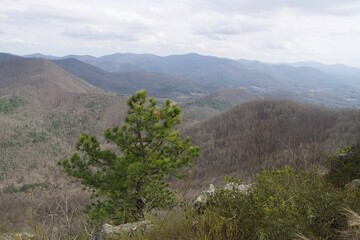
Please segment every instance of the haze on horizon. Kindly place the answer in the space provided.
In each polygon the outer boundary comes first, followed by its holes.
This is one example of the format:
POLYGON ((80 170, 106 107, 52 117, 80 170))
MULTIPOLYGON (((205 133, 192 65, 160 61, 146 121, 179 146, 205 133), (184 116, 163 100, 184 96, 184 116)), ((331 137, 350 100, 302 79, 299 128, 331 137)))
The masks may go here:
POLYGON ((183 54, 191 52, 235 59, 253 59, 269 62, 282 62, 315 61, 330 64, 340 63, 360 67, 360 2, 356 0, 317 0, 309 1, 295 0, 291 1, 281 0, 215 0, 151 1, 137 0, 132 2, 111 0, 46 1, 42 0, 1 0, 0 19, 0 51, 21 55, 39 52, 45 54, 61 56, 69 54, 86 54, 98 56, 119 52, 148 53, 160 55, 183 54))

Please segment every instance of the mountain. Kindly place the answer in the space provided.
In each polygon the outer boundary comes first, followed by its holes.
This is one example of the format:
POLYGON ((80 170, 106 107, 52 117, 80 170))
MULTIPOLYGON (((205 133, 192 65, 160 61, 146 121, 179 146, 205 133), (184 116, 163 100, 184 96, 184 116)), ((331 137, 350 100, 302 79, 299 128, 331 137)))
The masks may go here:
POLYGON ((22 88, 28 86, 55 87, 70 92, 75 92, 80 93, 95 90, 93 86, 80 79, 75 77, 58 67, 54 64, 47 60, 41 59, 14 59, 16 60, 5 61, 1 62, 0 80, 0 87, 2 91, 9 89, 22 88))
MULTIPOLYGON (((164 57, 148 54, 117 53, 100 57, 96 57, 84 55, 70 55, 61 58, 66 60, 70 57, 85 62, 103 70, 102 75, 108 75, 101 78, 96 85, 108 90, 122 93, 126 93, 141 88, 148 88, 151 94, 158 97, 169 97, 183 102, 184 99, 197 100, 197 95, 207 95, 214 91, 233 88, 242 88, 261 98, 275 97, 334 107, 358 107, 360 103, 360 73, 359 69, 343 65, 327 65, 315 63, 275 64, 263 63, 259 61, 237 60, 200 55, 193 53, 181 55, 172 55, 164 57), (157 84, 165 85, 159 87, 157 84)), ((82 74, 80 70, 76 72, 62 66, 66 70, 94 84, 94 77, 88 78, 90 76, 98 76, 99 69, 96 74, 82 74)))
MULTIPOLYGON (((278 99, 293 99, 298 101, 338 106, 358 105, 359 96, 355 94, 358 89, 348 90, 345 86, 336 88, 335 77, 329 80, 330 86, 326 88, 322 86, 328 73, 308 67, 271 66, 257 62, 248 63, 193 54, 162 57, 151 55, 114 55, 106 58, 103 62, 128 60, 127 64, 141 65, 142 71, 111 73, 76 59, 59 59, 51 61, 40 58, 24 58, 6 54, 0 54, 0 94, 0 179, 5 179, 2 184, 46 181, 58 173, 55 167, 56 161, 73 151, 78 134, 85 131, 100 136, 104 129, 120 122, 126 111, 126 97, 100 89, 99 87, 109 90, 127 93, 139 88, 146 88, 160 98, 170 93, 176 99, 187 99, 181 102, 184 110, 185 122, 189 124, 183 128, 184 134, 191 136, 202 149, 202 156, 196 163, 194 177, 205 182, 227 174, 247 176, 260 168, 287 163, 297 165, 320 160, 323 153, 352 142, 359 136, 358 132, 360 119, 358 110, 338 110, 286 101, 278 99), (204 90, 198 80, 190 79, 184 75, 200 76, 212 73, 214 78, 220 79, 231 71, 244 77, 232 76, 237 83, 247 83, 246 86, 219 89, 209 94, 204 90), (302 77, 309 77, 302 85, 300 77, 287 80, 284 76, 304 70, 302 77), (309 78, 317 74, 318 78, 309 78), (253 82, 249 76, 255 77, 253 82), (153 71, 158 66, 158 71, 153 71)), ((82 56, 88 59, 96 60, 97 58, 89 56, 82 56)), ((218 80, 218 84, 227 85, 218 80)))
POLYGON ((102 135, 104 129, 120 122, 126 111, 126 105, 127 99, 112 93, 108 93, 65 71, 52 62, 42 59, 27 59, 19 58, 19 59, 0 62, 0 170, 0 187, 10 184, 21 185, 27 183, 36 183, 55 180, 61 174, 56 166, 57 161, 66 156, 74 150, 76 140, 79 134, 85 131, 98 136, 102 135))
POLYGON ((50 55, 46 55, 41 53, 36 53, 32 54, 25 55, 22 57, 29 58, 38 58, 50 60, 61 59, 61 57, 54 56, 50 55))
POLYGON ((166 75, 168 74, 149 72, 142 72, 135 72, 121 73, 115 74, 117 81, 124 84, 128 84, 134 90, 130 92, 132 93, 136 90, 143 89, 147 89, 149 95, 161 98, 172 98, 173 100, 180 101, 190 98, 195 97, 202 94, 208 93, 207 87, 197 83, 188 78, 166 75))
POLYGON ((8 61, 10 60, 14 60, 21 59, 22 57, 6 53, 0 53, 0 62, 8 61))
POLYGON ((240 63, 247 66, 247 68, 252 70, 259 71, 263 72, 279 79, 285 80, 291 89, 302 88, 308 89, 311 88, 319 88, 338 87, 347 88, 350 86, 344 86, 344 83, 337 78, 337 77, 309 66, 296 66, 296 67, 285 64, 267 64, 255 61, 239 60, 240 63))
POLYGON ((189 102, 183 104, 184 116, 186 122, 192 122, 201 121, 220 113, 234 106, 239 104, 256 100, 262 98, 260 95, 257 95, 243 88, 232 88, 228 89, 222 89, 189 102))
POLYGON ((131 67, 130 69, 140 69, 144 71, 162 73, 170 75, 188 78, 201 84, 215 89, 221 88, 255 84, 256 85, 270 87, 268 86, 274 85, 277 80, 267 75, 257 72, 253 72, 241 67, 241 66, 234 61, 229 59, 206 56, 190 53, 192 54, 178 55, 172 55, 165 57, 160 57, 155 55, 145 54, 115 54, 101 57, 95 62, 90 63, 107 70, 117 70, 116 64, 119 69, 125 69, 121 72, 128 71, 124 66, 131 67), (110 65, 113 67, 106 67, 110 65))
POLYGON ((291 63, 287 64, 289 65, 297 67, 301 67, 305 66, 310 67, 321 70, 322 71, 328 73, 339 75, 355 75, 359 76, 360 74, 360 69, 358 68, 345 65, 341 64, 335 64, 329 65, 316 62, 299 62, 295 63, 291 63))
POLYGON ((331 74, 338 77, 339 78, 347 83, 360 87, 360 69, 355 67, 347 66, 342 64, 338 64, 328 65, 320 63, 314 62, 296 62, 298 63, 293 63, 288 65, 299 67, 311 67, 319 70, 325 73, 331 74))
POLYGON ((183 135, 190 135, 195 144, 200 144, 201 156, 195 163, 195 169, 192 173, 193 181, 200 182, 206 184, 220 180, 225 175, 236 176, 246 178, 262 169, 287 164, 295 166, 309 166, 310 164, 321 165, 325 153, 329 153, 342 146, 353 143, 360 138, 360 112, 355 110, 338 110, 325 108, 317 106, 281 100, 258 100, 238 105, 214 117, 191 126, 184 130, 183 135))
MULTIPOLYGON (((131 54, 114 54, 92 59, 88 63, 111 72, 126 72, 141 71, 161 73, 173 76, 185 77, 207 87, 208 91, 226 88, 234 88, 239 87, 248 88, 255 87, 260 88, 268 92, 275 90, 305 91, 305 93, 314 90, 335 89, 342 92, 346 97, 342 99, 342 106, 347 104, 347 99, 353 99, 352 95, 358 95, 360 74, 353 67, 350 75, 350 67, 343 67, 348 70, 339 70, 339 66, 331 66, 329 71, 324 71, 313 65, 270 64, 257 61, 239 60, 234 60, 209 56, 204 56, 192 53, 183 55, 172 55, 164 57, 148 54, 131 54)), ((353 105, 352 100, 349 101, 350 105, 353 105)), ((358 104, 360 100, 356 98, 358 104)), ((327 94, 331 94, 332 90, 327 94)))
POLYGON ((54 60, 53 62, 64 70, 84 80, 93 85, 106 90, 123 93, 129 93, 132 89, 130 90, 126 85, 122 86, 116 83, 116 78, 114 74, 110 73, 98 68, 73 58, 67 58, 69 59, 54 60))
POLYGON ((146 72, 142 71, 122 73, 111 73, 73 58, 64 59, 52 61, 66 71, 86 81, 91 84, 103 89, 123 94, 132 94, 136 91, 142 89, 147 89, 149 94, 149 95, 162 98, 171 98, 179 100, 184 96, 191 97, 195 93, 206 93, 203 87, 191 80, 186 78, 170 76, 162 73, 146 72))

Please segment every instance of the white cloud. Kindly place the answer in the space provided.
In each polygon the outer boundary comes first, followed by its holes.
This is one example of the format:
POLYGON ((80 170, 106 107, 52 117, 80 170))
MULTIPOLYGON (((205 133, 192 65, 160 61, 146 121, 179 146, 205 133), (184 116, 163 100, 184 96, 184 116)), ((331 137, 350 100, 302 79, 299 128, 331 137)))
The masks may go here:
POLYGON ((279 9, 291 9, 304 12, 308 14, 330 14, 339 15, 348 14, 346 15, 352 14, 356 15, 360 13, 360 4, 358 0, 314 0, 310 1, 298 0, 270 0, 226 0, 222 1, 216 0, 199 0, 195 1, 194 8, 199 9, 203 11, 209 11, 220 12, 230 14, 239 14, 237 13, 246 14, 263 14, 267 12, 275 11, 279 9))
POLYGON ((0 38, 0 42, 3 43, 14 43, 16 44, 21 43, 25 43, 25 40, 21 38, 0 38))
POLYGON ((85 39, 92 40, 109 40, 130 41, 134 41, 138 40, 138 37, 130 32, 127 32, 123 33, 112 31, 114 32, 108 32, 96 27, 86 27, 88 28, 70 29, 66 30, 63 34, 68 37, 85 39))
POLYGON ((155 53, 160 55, 179 54, 191 52, 233 58, 245 58, 276 62, 311 60, 331 63, 340 62, 360 66, 360 48, 358 43, 360 38, 360 5, 359 0, 314 0, 310 1, 298 0, 195 0, 172 1, 158 0, 150 1, 140 0, 129 1, 115 0, 68 0, 56 1, 34 0, 2 0, 0 11, 0 28, 1 40, 0 51, 13 50, 15 54, 25 54, 35 52, 42 52, 46 54, 64 55, 72 53, 102 55, 117 52, 155 53))

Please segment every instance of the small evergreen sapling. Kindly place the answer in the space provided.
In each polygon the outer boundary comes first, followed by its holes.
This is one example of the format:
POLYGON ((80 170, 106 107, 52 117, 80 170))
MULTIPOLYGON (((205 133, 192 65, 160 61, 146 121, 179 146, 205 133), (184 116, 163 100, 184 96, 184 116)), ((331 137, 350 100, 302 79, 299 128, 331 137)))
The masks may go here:
POLYGON ((192 145, 190 138, 181 138, 175 127, 181 123, 181 109, 174 103, 168 100, 159 108, 154 98, 147 99, 147 92, 143 89, 131 97, 128 102, 129 110, 124 122, 121 127, 116 127, 106 130, 104 135, 107 142, 116 145, 119 151, 109 150, 102 150, 97 139, 84 133, 80 136, 76 147, 78 152, 74 153, 71 158, 62 160, 60 164, 68 175, 81 179, 81 183, 93 191, 93 197, 97 199, 96 203, 88 207, 89 218, 95 222, 105 220, 116 224, 141 220, 144 216, 144 212, 155 208, 165 208, 171 205, 173 198, 173 194, 169 189, 164 178, 182 167, 191 164, 193 158, 199 156, 199 147, 192 145))

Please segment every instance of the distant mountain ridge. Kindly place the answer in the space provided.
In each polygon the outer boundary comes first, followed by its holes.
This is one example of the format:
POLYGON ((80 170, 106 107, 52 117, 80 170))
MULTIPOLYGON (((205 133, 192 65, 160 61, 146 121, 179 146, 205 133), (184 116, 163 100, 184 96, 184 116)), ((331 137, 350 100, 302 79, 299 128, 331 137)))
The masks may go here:
POLYGON ((115 73, 109 72, 73 58, 53 60, 53 62, 69 73, 82 79, 93 85, 106 90, 124 94, 131 94, 140 89, 147 89, 149 95, 156 97, 164 98, 168 97, 176 99, 178 97, 184 95, 191 95, 192 92, 197 93, 207 93, 206 88, 191 80, 181 77, 171 76, 161 73, 141 71, 136 71, 120 73, 115 73))
POLYGON ((119 92, 119 82, 123 83, 122 88, 129 92, 140 87, 149 88, 153 87, 157 84, 169 85, 164 88, 153 88, 152 94, 160 97, 188 96, 192 99, 191 92, 206 94, 222 89, 237 88, 244 88, 262 98, 278 96, 282 98, 336 107, 360 107, 360 69, 343 65, 327 65, 315 63, 275 64, 263 63, 259 61, 235 60, 210 56, 204 56, 194 53, 162 57, 150 54, 117 53, 100 57, 95 57, 87 55, 71 55, 59 58, 59 57, 39 55, 29 55, 54 59, 63 59, 74 58, 99 68, 107 72, 101 75, 117 74, 116 78, 118 82, 112 78, 102 79, 102 84, 108 83, 106 87, 98 83, 97 86, 110 90, 119 92), (175 82, 184 82, 182 87, 176 86, 175 82), (157 77, 162 81, 154 81, 157 77))
POLYGON ((26 176, 30 182, 42 181, 47 177, 53 177, 56 161, 72 151, 79 133, 88 132, 100 136, 105 128, 120 123, 125 114, 127 97, 112 92, 131 94, 139 88, 147 88, 151 96, 172 98, 180 103, 183 109, 186 124, 183 128, 185 133, 191 135, 196 143, 202 146, 203 156, 199 161, 194 176, 209 179, 227 174, 235 174, 234 170, 244 173, 251 167, 257 169, 251 161, 257 156, 257 136, 265 136, 263 147, 265 152, 270 152, 270 159, 265 159, 265 164, 278 163, 285 159, 300 161, 296 157, 299 152, 287 151, 289 143, 295 151, 304 151, 309 155, 320 152, 317 148, 318 138, 324 140, 324 148, 331 144, 346 144, 345 139, 352 140, 357 129, 354 123, 360 118, 355 111, 336 110, 284 101, 278 99, 287 99, 330 106, 353 107, 359 106, 359 89, 349 81, 343 85, 338 83, 342 78, 311 67, 294 67, 287 65, 271 65, 258 62, 237 61, 194 54, 160 57, 153 55, 119 54, 104 56, 99 63, 96 57, 86 56, 67 58, 55 58, 51 56, 37 55, 27 58, 6 54, 0 54, 0 100, 2 104, 8 104, 13 101, 17 102, 10 111, 0 111, 0 149, 3 156, 0 160, 0 180, 10 173, 11 182, 19 182, 23 174, 33 167, 39 167, 26 176), (109 72, 95 65, 110 63, 116 65, 118 61, 122 67, 133 66, 126 71, 118 72, 109 72), (340 135, 331 143, 326 140, 327 134, 340 135), (304 133, 309 133, 310 139, 302 139, 304 133), (20 170, 19 174, 11 175, 14 169, 20 170), (208 173, 202 171, 205 167, 209 169, 208 173), (331 78, 326 86, 326 77, 331 78), (343 133, 351 136, 347 138, 342 136, 343 133), (84 61, 93 61, 92 65, 84 61), (273 142, 272 134, 276 135, 273 142))
MULTIPOLYGON (((273 64, 263 63, 259 61, 235 60, 210 56, 204 56, 194 53, 179 55, 173 55, 161 57, 151 54, 117 53, 96 58, 88 55, 70 55, 62 57, 58 57, 38 54, 28 55, 25 57, 38 57, 52 59, 61 59, 74 58, 79 60, 99 67, 111 72, 126 72, 135 70, 137 71, 141 70, 145 71, 166 73, 172 75, 182 75, 199 81, 207 75, 203 75, 204 70, 214 71, 213 67, 218 70, 224 71, 223 76, 227 76, 228 81, 231 77, 227 75, 226 71, 231 71, 236 74, 237 71, 242 70, 249 74, 255 69, 258 77, 261 74, 269 78, 273 77, 283 79, 289 78, 287 75, 291 74, 293 78, 296 73, 300 75, 296 77, 310 82, 311 78, 318 81, 320 77, 315 78, 314 75, 322 75, 321 78, 331 78, 332 81, 334 77, 326 74, 335 73, 341 74, 345 72, 350 75, 360 74, 360 69, 339 64, 335 65, 328 65, 312 62, 281 64, 273 64), (122 65, 128 67, 122 69, 122 65), (304 77, 304 71, 308 75, 304 77)), ((246 80, 239 75, 236 76, 241 80, 246 80)), ((256 83, 256 79, 252 80, 256 83)))
POLYGON ((76 92, 81 93, 91 91, 96 91, 96 88, 79 78, 76 78, 53 63, 44 59, 36 59, 14 58, 12 60, 0 62, 0 88, 4 89, 7 88, 17 88, 29 85, 42 87, 50 85, 65 89, 69 92, 76 92))

